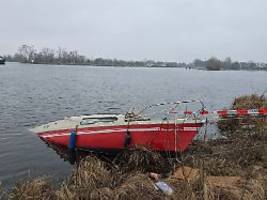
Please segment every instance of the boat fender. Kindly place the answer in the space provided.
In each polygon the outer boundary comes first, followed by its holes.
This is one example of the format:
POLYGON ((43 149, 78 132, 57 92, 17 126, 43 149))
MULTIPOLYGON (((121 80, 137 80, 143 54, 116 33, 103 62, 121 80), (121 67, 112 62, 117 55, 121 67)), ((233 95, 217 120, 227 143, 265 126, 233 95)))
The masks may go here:
POLYGON ((125 138, 124 147, 126 148, 130 145, 131 141, 131 135, 128 129, 127 130, 125 138))
POLYGON ((71 131, 69 139, 69 143, 68 148, 71 150, 75 150, 76 146, 76 135, 77 137, 76 130, 75 129, 71 129, 71 131))

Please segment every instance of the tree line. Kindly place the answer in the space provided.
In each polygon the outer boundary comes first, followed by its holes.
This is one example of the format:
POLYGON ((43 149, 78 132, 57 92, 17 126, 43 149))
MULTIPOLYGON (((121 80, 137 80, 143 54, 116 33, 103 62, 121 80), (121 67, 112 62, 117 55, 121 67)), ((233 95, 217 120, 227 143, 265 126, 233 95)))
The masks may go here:
POLYGON ((215 57, 211 57, 211 58, 207 60, 195 59, 193 63, 191 63, 191 65, 193 68, 197 68, 215 71, 222 70, 267 70, 267 64, 265 63, 256 63, 252 61, 247 62, 243 62, 233 61, 232 60, 230 57, 224 58, 226 59, 222 61, 215 57))
POLYGON ((263 63, 245 62, 241 62, 233 61, 229 56, 222 61, 215 57, 211 57, 211 58, 207 60, 195 59, 192 63, 186 64, 187 63, 169 62, 165 62, 149 60, 141 61, 129 61, 114 59, 110 59, 100 58, 90 59, 84 56, 79 54, 77 50, 69 51, 63 48, 59 47, 57 49, 47 48, 43 48, 39 50, 32 45, 25 45, 20 46, 14 56, 9 55, 5 57, 6 61, 11 61, 24 63, 43 64, 83 65, 104 66, 146 67, 181 67, 189 69, 194 68, 198 69, 211 70, 267 70, 267 64, 263 63))
POLYGON ((20 46, 14 56, 10 55, 6 56, 7 61, 19 62, 23 63, 44 64, 56 64, 83 65, 106 66, 124 66, 157 67, 185 67, 186 65, 185 63, 167 62, 162 62, 149 60, 143 61, 129 61, 114 59, 109 59, 99 58, 91 59, 84 57, 86 56, 81 55, 76 51, 69 51, 65 49, 59 47, 58 49, 44 48, 40 50, 36 49, 33 45, 27 45, 23 44, 25 45, 20 46))
POLYGON ((48 64, 69 64, 84 63, 85 61, 85 57, 80 55, 79 55, 77 51, 68 51, 65 49, 59 47, 57 50, 55 50, 51 48, 43 48, 40 50, 36 49, 33 45, 29 45, 23 44, 25 45, 20 46, 14 56, 10 55, 6 57, 7 61, 12 61, 24 63, 48 64))

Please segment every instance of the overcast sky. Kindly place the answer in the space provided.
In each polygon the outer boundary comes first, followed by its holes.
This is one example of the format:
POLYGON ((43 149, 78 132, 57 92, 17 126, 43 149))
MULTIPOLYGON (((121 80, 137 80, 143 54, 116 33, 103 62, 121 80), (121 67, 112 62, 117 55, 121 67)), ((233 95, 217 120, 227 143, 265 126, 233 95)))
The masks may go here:
POLYGON ((33 44, 36 48, 48 47, 55 48, 59 46, 72 50, 78 50, 79 53, 92 58, 99 57, 133 60, 153 59, 167 61, 182 61, 189 62, 196 58, 204 59, 213 56, 223 59, 229 55, 234 60, 267 62, 267 0, 261 0, 0 0, 0 54, 13 54, 21 44, 33 44))

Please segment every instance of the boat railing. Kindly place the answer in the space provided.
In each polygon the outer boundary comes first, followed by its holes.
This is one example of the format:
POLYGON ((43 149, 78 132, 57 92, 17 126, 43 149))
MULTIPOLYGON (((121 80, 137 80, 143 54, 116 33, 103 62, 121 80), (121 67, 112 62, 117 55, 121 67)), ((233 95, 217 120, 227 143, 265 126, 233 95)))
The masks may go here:
POLYGON ((128 121, 138 121, 138 118, 140 121, 144 121, 144 119, 146 119, 141 116, 147 111, 156 107, 165 106, 170 106, 170 108, 168 108, 168 114, 171 115, 175 115, 175 118, 178 114, 182 114, 183 115, 183 119, 191 119, 189 118, 196 119, 201 118, 200 112, 201 114, 204 110, 205 112, 205 107, 204 103, 200 100, 182 100, 184 101, 167 102, 155 104, 153 104, 143 107, 140 111, 136 112, 131 111, 126 113, 125 118, 128 121), (200 106, 200 107, 197 111, 193 112, 192 111, 188 111, 186 106, 186 108, 185 111, 179 113, 178 110, 177 112, 179 106, 185 104, 199 104, 200 106))

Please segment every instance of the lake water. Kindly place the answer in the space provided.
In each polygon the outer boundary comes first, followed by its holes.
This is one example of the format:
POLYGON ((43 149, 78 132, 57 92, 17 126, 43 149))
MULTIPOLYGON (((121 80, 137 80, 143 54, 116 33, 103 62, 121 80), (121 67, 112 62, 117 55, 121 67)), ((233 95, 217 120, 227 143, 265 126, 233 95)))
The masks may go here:
POLYGON ((8 63, 4 66, 0 66, 0 180, 6 188, 17 181, 29 176, 51 175, 55 181, 61 180, 70 173, 71 165, 62 159, 36 136, 29 131, 29 127, 60 119, 67 116, 98 112, 124 112, 134 106, 170 101, 189 99, 200 99, 204 101, 206 106, 211 109, 217 109, 229 106, 235 96, 253 93, 262 93, 267 87, 267 72, 230 71, 214 72, 181 69, 143 68, 124 68, 77 66, 37 65, 13 63, 8 63))

